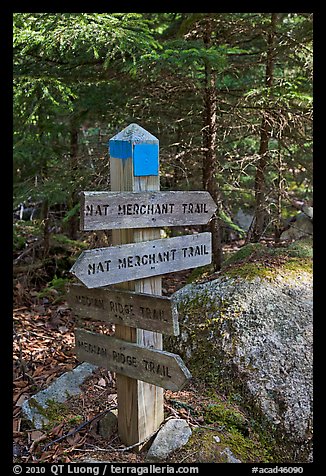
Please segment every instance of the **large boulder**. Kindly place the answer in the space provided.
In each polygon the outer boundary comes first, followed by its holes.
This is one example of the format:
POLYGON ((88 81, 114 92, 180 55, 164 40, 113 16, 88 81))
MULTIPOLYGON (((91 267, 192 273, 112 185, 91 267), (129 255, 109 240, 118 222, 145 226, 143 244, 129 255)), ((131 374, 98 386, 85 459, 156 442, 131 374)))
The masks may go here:
POLYGON ((296 240, 307 237, 313 237, 313 207, 305 206, 302 208, 302 212, 291 218, 288 222, 280 237, 281 240, 296 240))
POLYGON ((299 241, 286 248, 268 249, 260 245, 248 245, 226 261, 221 273, 210 281, 186 285, 173 296, 179 306, 180 337, 165 338, 165 349, 179 353, 195 377, 230 395, 236 395, 247 409, 251 417, 257 420, 268 434, 273 436, 281 460, 296 462, 312 461, 312 339, 313 335, 312 320, 312 248, 309 242, 299 241))

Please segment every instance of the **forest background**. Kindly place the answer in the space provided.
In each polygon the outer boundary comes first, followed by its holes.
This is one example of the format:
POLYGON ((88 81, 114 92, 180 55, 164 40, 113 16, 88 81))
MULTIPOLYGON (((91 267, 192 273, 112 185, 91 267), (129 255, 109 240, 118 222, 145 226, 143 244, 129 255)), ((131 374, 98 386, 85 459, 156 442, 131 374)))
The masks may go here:
MULTIPOLYGON (((287 220, 303 205, 312 203, 312 13, 14 13, 14 162, 13 166, 15 223, 14 228, 15 269, 19 272, 45 269, 53 235, 61 243, 79 238, 79 191, 110 189, 108 139, 134 121, 156 136, 160 142, 161 190, 208 190, 218 205, 216 217, 209 224, 214 237, 214 266, 216 270, 221 267, 223 243, 236 236, 252 243, 268 236, 278 240, 287 220), (254 216, 249 230, 241 230, 233 220, 239 209, 254 216), (34 261, 27 262, 28 268, 22 268, 28 245, 31 238, 34 261)), ((56 277, 67 277, 65 266, 56 265, 56 277)))

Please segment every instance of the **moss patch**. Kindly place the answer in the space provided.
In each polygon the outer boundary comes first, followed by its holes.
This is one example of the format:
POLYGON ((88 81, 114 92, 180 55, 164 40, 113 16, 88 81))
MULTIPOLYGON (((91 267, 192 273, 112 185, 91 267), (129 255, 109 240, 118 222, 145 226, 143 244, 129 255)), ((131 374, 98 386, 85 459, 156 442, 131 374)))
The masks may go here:
POLYGON ((210 424, 213 423, 219 423, 219 425, 233 429, 244 434, 248 434, 248 426, 245 418, 243 414, 231 407, 228 407, 225 402, 217 402, 219 403, 208 404, 204 411, 204 417, 206 422, 210 424))
POLYGON ((238 431, 232 428, 226 435, 226 441, 227 445, 231 450, 234 455, 240 459, 243 463, 250 462, 264 462, 262 463, 277 461, 270 452, 270 449, 264 445, 264 443, 257 434, 254 433, 251 437, 246 437, 238 431))
POLYGON ((50 399, 46 401, 46 407, 43 406, 32 397, 29 401, 29 406, 36 408, 41 415, 49 421, 44 426, 45 429, 51 429, 55 424, 59 423, 65 419, 69 412, 67 406, 54 400, 50 399))
POLYGON ((222 273, 229 277, 246 279, 251 280, 257 277, 271 281, 275 279, 277 275, 287 275, 292 278, 301 273, 312 273, 312 266, 313 248, 311 239, 296 241, 285 247, 280 247, 268 248, 258 243, 246 245, 223 262, 222 273))
POLYGON ((200 410, 197 406, 197 417, 200 416, 203 422, 201 426, 192 428, 193 433, 186 445, 173 454, 170 462, 178 462, 182 461, 188 463, 194 462, 213 463, 220 463, 229 462, 228 454, 244 463, 257 462, 271 462, 278 461, 270 446, 270 442, 253 427, 252 420, 248 419, 245 413, 237 404, 233 404, 224 397, 217 393, 215 387, 206 388, 205 395, 200 403, 200 410))
POLYGON ((194 428, 192 435, 186 445, 181 449, 174 453, 169 462, 173 463, 182 461, 186 463, 221 463, 226 462, 226 457, 222 453, 224 446, 217 443, 213 436, 220 438, 220 434, 218 431, 201 428, 194 428))
POLYGON ((240 263, 254 256, 261 256, 263 253, 265 248, 262 244, 258 243, 249 243, 241 248, 237 251, 231 254, 223 263, 223 268, 224 268, 231 265, 231 264, 240 263))
MULTIPOLYGON (((216 353, 215 344, 210 338, 211 334, 216 331, 216 326, 219 326, 224 318, 223 311, 226 307, 226 303, 220 302, 213 302, 206 293, 196 295, 192 300, 178 304, 179 313, 187 317, 189 323, 189 327, 186 320, 181 329, 183 338, 185 338, 189 344, 187 347, 196 349, 193 357, 187 358, 193 377, 199 379, 209 385, 213 385, 217 384, 220 377, 216 374, 219 367, 219 357, 216 353), (207 355, 212 356, 207 360, 207 355)), ((170 338, 165 336, 164 341, 168 350, 170 340, 172 348, 176 337, 170 338)))
POLYGON ((191 273, 187 279, 186 284, 189 284, 194 282, 198 279, 204 279, 208 277, 212 274, 213 271, 213 267, 210 263, 209 265, 201 266, 203 267, 194 268, 191 273))

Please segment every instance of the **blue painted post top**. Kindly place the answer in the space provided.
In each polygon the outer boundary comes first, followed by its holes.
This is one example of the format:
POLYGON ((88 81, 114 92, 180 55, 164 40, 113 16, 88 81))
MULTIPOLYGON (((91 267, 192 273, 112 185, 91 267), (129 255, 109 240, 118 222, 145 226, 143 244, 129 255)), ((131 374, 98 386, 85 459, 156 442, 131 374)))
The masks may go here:
POLYGON ((132 157, 133 163, 134 176, 157 176, 159 173, 159 140, 140 126, 134 123, 132 123, 109 140, 109 153, 112 158, 125 160, 132 157))

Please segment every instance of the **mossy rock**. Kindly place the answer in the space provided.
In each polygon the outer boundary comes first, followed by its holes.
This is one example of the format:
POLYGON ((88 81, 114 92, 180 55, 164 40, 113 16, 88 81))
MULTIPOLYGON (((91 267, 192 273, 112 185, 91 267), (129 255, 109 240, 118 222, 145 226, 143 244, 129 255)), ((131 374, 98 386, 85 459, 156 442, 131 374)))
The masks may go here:
MULTIPOLYGON (((226 261, 221 271, 207 282, 189 284, 175 293, 174 300, 178 303, 180 335, 172 338, 164 337, 164 348, 181 356, 197 382, 211 388, 218 388, 220 392, 230 397, 236 394, 243 409, 248 410, 261 434, 275 454, 281 455, 279 461, 307 462, 311 459, 312 356, 312 240, 300 240, 289 245, 272 248, 259 244, 250 244, 235 253, 232 260, 226 261), (269 433, 276 443, 270 442, 269 433)), ((206 409, 205 418, 214 425, 215 418, 225 420, 229 429, 245 438, 247 422, 237 418, 233 413, 227 421, 227 410, 216 404, 206 409)))
POLYGON ((222 431, 217 428, 203 428, 199 427, 193 429, 193 433, 188 442, 183 448, 175 452, 170 462, 177 462, 182 461, 186 463, 226 463, 230 462, 230 455, 234 458, 234 462, 249 463, 259 462, 262 463, 272 462, 273 458, 270 454, 268 449, 260 441, 256 434, 246 437, 234 429, 228 430, 223 429, 222 431))
POLYGON ((221 274, 229 277, 242 278, 249 280, 259 278, 272 281, 279 275, 293 277, 297 274, 304 273, 312 273, 313 269, 312 259, 313 257, 313 248, 311 239, 303 239, 292 243, 287 246, 269 248, 259 243, 250 244, 246 245, 225 260, 222 267, 221 274))
POLYGON ((311 238, 304 238, 286 245, 269 247, 260 243, 250 243, 241 247, 238 251, 228 254, 222 264, 222 269, 218 272, 214 274, 212 265, 197 268, 193 270, 187 280, 187 284, 198 282, 204 282, 211 279, 216 276, 223 276, 252 280, 256 278, 266 279, 272 281, 280 274, 286 276, 292 277, 297 273, 303 272, 312 274, 313 268, 312 264, 313 252, 313 242, 311 238))

